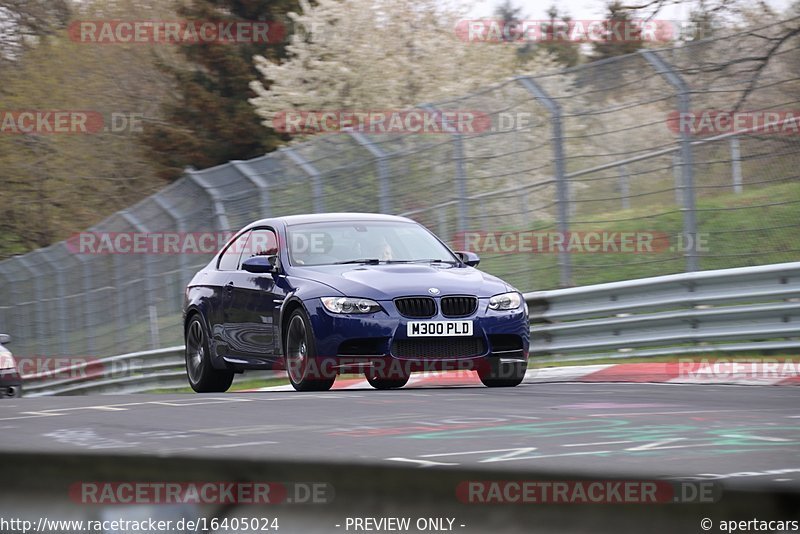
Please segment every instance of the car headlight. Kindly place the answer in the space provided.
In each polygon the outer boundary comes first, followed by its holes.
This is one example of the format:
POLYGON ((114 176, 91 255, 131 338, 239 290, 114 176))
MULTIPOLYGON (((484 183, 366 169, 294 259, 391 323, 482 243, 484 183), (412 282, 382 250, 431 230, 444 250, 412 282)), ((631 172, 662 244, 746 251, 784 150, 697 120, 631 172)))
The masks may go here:
POLYGON ((521 295, 517 292, 511 292, 497 295, 490 298, 488 307, 493 310, 510 310, 519 308, 523 302, 521 295))
POLYGON ((365 314, 378 312, 382 309, 379 304, 373 300, 362 298, 340 297, 323 297, 321 300, 325 308, 332 313, 355 314, 365 314))

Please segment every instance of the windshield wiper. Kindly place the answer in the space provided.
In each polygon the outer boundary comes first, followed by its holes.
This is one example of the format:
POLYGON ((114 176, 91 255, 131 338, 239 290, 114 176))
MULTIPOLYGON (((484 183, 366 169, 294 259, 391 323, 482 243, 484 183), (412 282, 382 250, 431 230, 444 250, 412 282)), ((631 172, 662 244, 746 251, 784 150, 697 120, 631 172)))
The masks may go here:
POLYGON ((407 260, 408 263, 432 263, 443 264, 458 265, 459 263, 454 260, 432 259, 419 259, 417 260, 407 260))
POLYGON ((363 264, 376 265, 380 264, 382 260, 375 258, 365 258, 361 259, 356 259, 343 261, 335 262, 335 264, 363 264))
POLYGON ((358 264, 377 265, 382 263, 391 264, 429 263, 457 265, 459 263, 451 260, 435 259, 426 259, 404 260, 383 260, 376 258, 363 258, 361 259, 357 259, 335 262, 335 264, 358 264))

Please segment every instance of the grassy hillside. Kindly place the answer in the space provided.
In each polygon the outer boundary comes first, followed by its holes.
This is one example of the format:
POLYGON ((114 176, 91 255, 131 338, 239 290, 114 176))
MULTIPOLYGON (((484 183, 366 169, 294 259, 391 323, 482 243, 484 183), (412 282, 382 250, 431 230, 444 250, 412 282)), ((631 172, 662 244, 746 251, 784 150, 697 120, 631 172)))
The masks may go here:
MULTIPOLYGON (((800 258, 800 240, 797 233, 800 226, 800 183, 794 182, 769 187, 747 190, 740 194, 728 193, 697 199, 697 218, 703 249, 700 253, 700 268, 705 270, 793 261, 800 258)), ((677 243, 683 227, 683 216, 679 211, 663 214, 668 208, 643 207, 592 215, 596 220, 615 220, 620 222, 570 226, 572 232, 653 232, 666 235, 669 241, 658 241, 662 246, 653 248, 661 250, 649 253, 576 253, 571 255, 574 285, 583 285, 683 272, 685 268, 685 258, 677 243)), ((481 268, 506 279, 522 290, 558 288, 557 254, 533 252, 513 254, 481 253, 481 268)), ((553 225, 540 225, 524 228, 544 232, 556 230, 553 225)), ((500 226, 492 231, 517 231, 521 229, 500 226)))

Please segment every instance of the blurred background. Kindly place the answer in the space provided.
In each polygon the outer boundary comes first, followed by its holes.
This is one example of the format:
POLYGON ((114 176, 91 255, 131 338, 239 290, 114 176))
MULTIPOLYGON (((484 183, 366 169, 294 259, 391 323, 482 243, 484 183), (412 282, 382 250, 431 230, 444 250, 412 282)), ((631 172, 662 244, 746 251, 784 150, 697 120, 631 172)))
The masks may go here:
MULTIPOLYGON (((231 232, 258 218, 309 212, 368 211, 401 214, 418 220, 455 247, 471 232, 649 232, 663 237, 654 252, 595 254, 480 250, 481 268, 505 279, 524 292, 691 271, 794 261, 798 256, 800 138, 794 116, 800 115, 800 5, 782 3, 650 1, 633 4, 595 2, 590 8, 605 24, 660 20, 673 30, 657 40, 600 38, 595 40, 525 39, 512 31, 491 42, 465 40, 455 29, 465 20, 496 18, 512 29, 515 21, 544 18, 531 4, 486 2, 465 5, 429 0, 331 0, 307 1, 0 0, 0 111, 39 110, 86 110, 102 113, 107 127, 93 134, 20 133, 6 123, 0 126, 0 331, 13 333, 17 354, 109 355, 181 344, 182 291, 194 272, 210 260, 209 254, 81 254, 65 241, 79 232, 231 232), (282 132, 272 120, 286 111, 412 109, 440 112, 470 110, 491 116, 491 126, 480 131, 427 134, 377 134, 346 131, 312 136, 282 132), (270 42, 191 44, 92 42, 75 31, 83 21, 208 20, 277 22, 286 32, 270 42), (739 128, 680 129, 675 123, 683 112, 698 115, 706 111, 772 116, 774 129, 753 121, 739 128)), ((584 7, 561 3, 546 10, 544 31, 588 17, 584 7)))

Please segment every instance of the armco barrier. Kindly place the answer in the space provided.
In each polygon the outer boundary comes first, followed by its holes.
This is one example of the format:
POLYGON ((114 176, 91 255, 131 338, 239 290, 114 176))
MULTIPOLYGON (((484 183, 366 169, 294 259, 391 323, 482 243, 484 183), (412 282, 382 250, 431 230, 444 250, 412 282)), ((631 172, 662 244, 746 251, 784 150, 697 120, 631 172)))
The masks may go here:
MULTIPOLYGON (((23 392, 25 396, 35 396, 73 394, 132 393, 163 389, 189 388, 184 363, 184 345, 155 350, 138 352, 79 362, 69 366, 58 367, 57 372, 47 371, 23 375, 23 392)), ((258 376, 270 378, 281 374, 273 371, 261 371, 258 376)), ((252 372, 248 377, 255 378, 252 372)))
POLYGON ((800 262, 680 274, 557 290, 526 293, 532 327, 531 354, 539 359, 564 361, 580 359, 623 358, 677 354, 754 351, 784 351, 800 349, 800 262))
POLYGON ((163 388, 171 388, 188 386, 184 365, 184 346, 174 346, 162 349, 118 355, 89 361, 82 361, 69 366, 59 367, 57 372, 46 371, 22 375, 24 396, 102 393, 131 393, 163 388), (96 374, 93 370, 101 370, 96 374))
MULTIPOLYGON (((531 324, 531 356, 540 361, 559 361, 641 357, 678 354, 755 351, 792 351, 800 348, 800 262, 680 274, 557 290, 525 293, 531 324)), ((23 376, 25 395, 85 394, 94 393, 125 393, 186 387, 183 346, 113 356, 63 369, 56 377, 45 374, 23 376), (90 376, 62 378, 86 365, 106 365, 113 371, 95 379, 90 376), (135 360, 139 365, 125 364, 135 360), (113 373, 115 366, 123 371, 113 373)), ((268 376, 279 376, 277 371, 268 376)))

